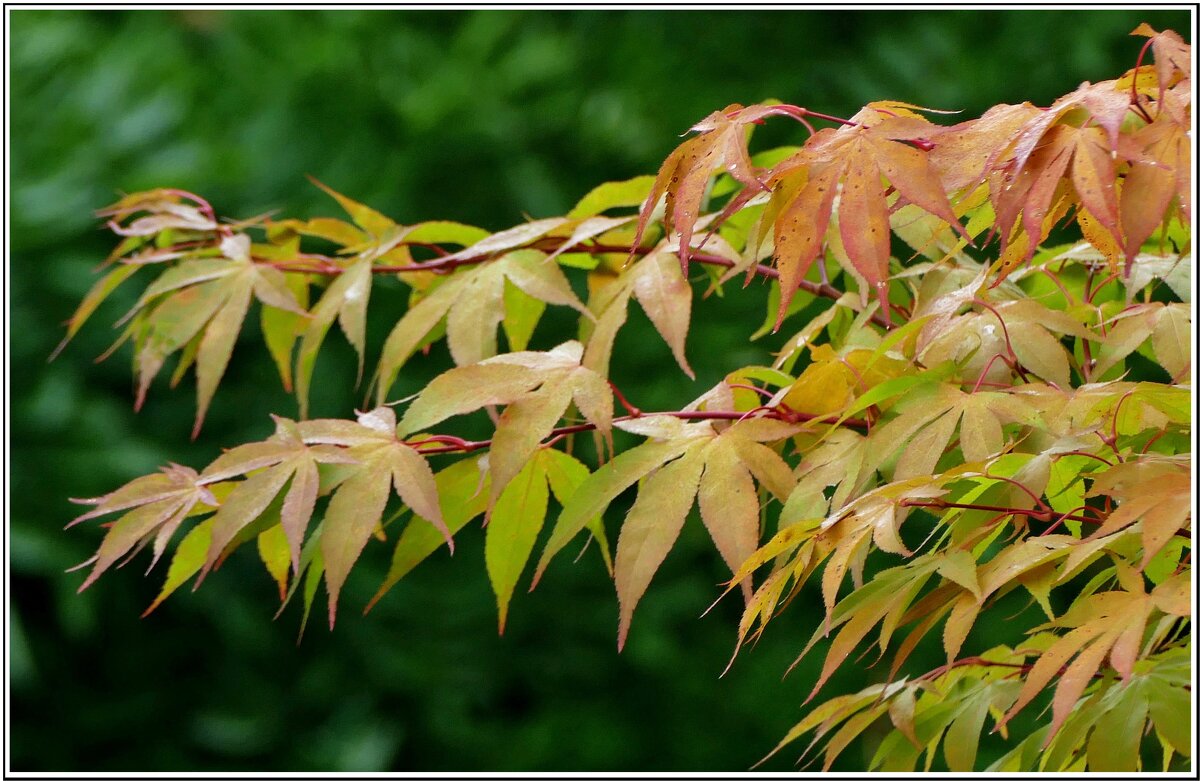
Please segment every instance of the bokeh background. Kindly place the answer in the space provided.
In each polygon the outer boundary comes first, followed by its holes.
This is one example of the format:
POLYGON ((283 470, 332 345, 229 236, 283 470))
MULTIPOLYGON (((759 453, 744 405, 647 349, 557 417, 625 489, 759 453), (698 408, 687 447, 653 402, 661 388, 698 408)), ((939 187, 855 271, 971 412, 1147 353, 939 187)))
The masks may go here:
MULTIPOLYGON (((296 605, 274 622, 275 590, 249 547, 194 593, 184 589, 146 620, 137 617, 158 589, 163 570, 141 579, 134 564, 75 596, 82 574, 63 571, 91 555, 102 531, 95 526, 62 532, 75 510, 66 497, 98 495, 169 460, 201 466, 226 447, 270 433, 269 412, 295 413, 252 326, 243 337, 200 439, 188 441, 195 398, 190 380, 174 392, 157 383, 143 412, 132 413, 129 352, 94 365, 136 290, 121 291, 53 364, 46 361, 111 242, 91 215, 119 192, 171 185, 205 194, 224 215, 247 216, 274 209, 302 217, 338 211, 303 175, 310 174, 406 223, 445 217, 499 230, 523 219, 561 214, 596 183, 652 172, 690 124, 723 105, 774 97, 845 117, 869 100, 890 98, 977 115, 995 102, 1049 102, 1084 81, 1115 77, 1132 65, 1141 42, 1126 35, 1141 21, 1190 33, 1187 12, 1114 10, 816 12, 19 11, 10 11, 10 320, 9 607, 12 769, 24 771, 746 770, 801 716, 821 652, 780 680, 817 620, 818 600, 802 596, 722 679, 738 616, 732 600, 700 620, 724 572, 698 524, 691 524, 640 607, 626 652, 615 653, 616 600, 593 549, 574 565, 563 555, 534 595, 517 594, 506 637, 498 638, 478 527, 464 531, 457 556, 437 555, 402 582, 367 618, 356 615, 380 579, 388 556, 377 544, 351 579, 338 628, 331 634, 317 615, 298 647, 296 605)), ((710 386, 731 366, 768 362, 781 340, 746 341, 765 313, 760 290, 699 303, 688 350, 699 379, 684 379, 636 306, 618 344, 613 378, 645 408, 678 407, 710 386)), ((346 417, 361 397, 351 386, 353 355, 333 334, 319 363, 314 413, 346 417)), ((396 313, 384 288, 373 297, 372 346, 376 352, 396 313)), ((864 664, 835 678, 827 694, 860 689, 884 674, 864 664)), ((758 147, 800 141, 799 128, 783 122, 761 128, 758 147)), ((410 390, 448 363, 440 347, 405 379, 410 390)), ((861 769, 872 748, 871 734, 836 767, 861 769)), ((545 348, 564 338, 551 320, 534 337, 545 348)), ((788 771, 798 751, 785 753, 764 767, 788 771)), ((984 740, 981 761, 996 757, 999 744, 984 740)), ((935 646, 914 664, 938 665, 935 646)))

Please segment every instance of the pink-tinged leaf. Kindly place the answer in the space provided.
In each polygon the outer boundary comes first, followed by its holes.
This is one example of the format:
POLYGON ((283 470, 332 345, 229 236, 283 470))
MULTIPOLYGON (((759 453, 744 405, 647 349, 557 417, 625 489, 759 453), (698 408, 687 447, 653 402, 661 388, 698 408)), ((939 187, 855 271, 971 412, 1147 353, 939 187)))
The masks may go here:
MULTIPOLYGON (((1097 540, 1119 531, 1140 520, 1142 524, 1143 554, 1143 567, 1179 531, 1187 526, 1191 519, 1190 478, 1184 470, 1172 470, 1159 475, 1145 478, 1132 494, 1123 499, 1120 504, 1091 535, 1089 539, 1097 540)), ((1092 493, 1100 492, 1094 483, 1092 493)))
POLYGON ((1000 104, 989 109, 980 118, 956 124, 939 133, 936 145, 929 154, 930 163, 940 178, 947 192, 955 192, 973 187, 983 180, 986 167, 1001 154, 1020 128, 1036 116, 1040 116, 1044 113, 1027 102, 1017 105, 1000 104))
POLYGON ((600 375, 607 377, 614 343, 617 333, 626 321, 628 313, 627 307, 632 290, 625 287, 597 317, 595 325, 586 343, 586 349, 583 361, 583 365, 600 375))
POLYGON ((579 411, 587 420, 595 425, 599 433, 606 439, 610 439, 613 415, 613 394, 606 380, 600 375, 585 366, 572 370, 567 381, 572 389, 572 398, 579 411))
POLYGON ((347 339, 354 348, 359 358, 359 377, 361 378, 365 353, 366 327, 366 316, 373 276, 369 261, 359 261, 344 271, 339 280, 346 279, 345 286, 339 291, 341 299, 337 314, 339 325, 347 339))
MULTIPOLYGON (((291 287, 286 274, 279 269, 263 265, 253 267, 253 287, 255 296, 263 305, 291 313, 303 317, 307 317, 307 311, 298 301, 295 290, 291 287)), ((298 279, 304 284, 303 276, 298 279)))
POLYGON ((1188 489, 1177 485, 1173 493, 1158 504, 1147 511, 1142 520, 1143 557, 1141 567, 1145 567, 1176 533, 1182 530, 1190 524, 1192 506, 1188 489))
POLYGON ((796 196, 781 212, 775 223, 775 266, 779 272, 781 300, 775 327, 777 331, 785 317, 794 294, 823 247, 839 179, 845 167, 839 163, 831 163, 815 169, 810 173, 808 181, 796 196))
POLYGON ((540 251, 532 250, 517 250, 507 255, 497 262, 507 278, 524 293, 548 304, 570 307, 590 318, 590 313, 574 293, 568 279, 556 262, 540 251))
POLYGON ((1151 603, 1160 610, 1171 615, 1187 617, 1192 615, 1192 596, 1190 580, 1190 572, 1185 571, 1174 575, 1163 581, 1151 592, 1150 599, 1151 603))
POLYGON ((94 508, 73 520, 64 528, 69 528, 77 524, 95 517, 170 498, 178 495, 181 490, 187 488, 189 483, 181 481, 175 473, 165 471, 137 478, 111 493, 95 498, 70 500, 77 504, 98 505, 94 508))
POLYGON ((234 540, 237 534, 260 516, 277 496, 294 471, 291 464, 282 464, 257 473, 237 485, 221 505, 213 519, 212 543, 206 564, 204 574, 213 568, 220 558, 227 545, 234 540))
POLYGON ((1137 256, 1142 246, 1163 220, 1171 200, 1175 193, 1175 176, 1168 170, 1152 162, 1134 162, 1123 180, 1119 210, 1122 230, 1126 238, 1125 246, 1126 260, 1130 261, 1137 256))
POLYGON ((891 184, 905 199, 944 221, 964 235, 966 231, 958 221, 942 187, 930 163, 928 154, 908 145, 897 141, 874 138, 868 135, 864 139, 879 169, 891 184))
POLYGON ((146 288, 134 308, 135 311, 147 305, 154 299, 166 293, 221 279, 244 270, 245 265, 225 258, 205 258, 184 261, 168 268, 146 288))
POLYGON ((1043 222, 1050 211, 1075 147, 1074 129, 1058 126, 1055 131, 1047 134, 1048 140, 1044 151, 1039 149, 1031 160, 1038 163, 1037 168, 1030 167, 1030 184, 1024 206, 1021 223, 1030 238, 1026 257, 1030 256, 1043 237, 1043 222))
POLYGON ((196 360, 197 390, 197 413, 192 433, 193 439, 197 436, 204 420, 208 407, 227 366, 251 300, 252 277, 240 276, 231 280, 231 289, 225 302, 211 319, 200 342, 196 360))
POLYGON ((482 363, 449 370, 431 381, 407 410, 400 423, 399 433, 404 436, 424 429, 450 417, 465 414, 489 405, 510 404, 518 400, 543 383, 545 375, 527 367, 508 363, 482 363))
POLYGON ((870 536, 870 526, 865 526, 856 530, 847 538, 841 539, 833 553, 829 556, 822 574, 821 585, 823 600, 826 610, 826 626, 833 611, 839 589, 852 559, 861 547, 866 544, 870 536))
POLYGON ((1185 381, 1191 364, 1191 342, 1192 324, 1191 307, 1186 304, 1170 304, 1160 311, 1151 336, 1151 341, 1155 356, 1171 376, 1181 382, 1185 381))
POLYGON ((503 297, 505 278, 499 266, 486 266, 474 274, 469 285, 448 312, 446 322, 447 344, 456 365, 466 366, 497 355, 497 330, 504 316, 503 297))
POLYGON ((943 456, 952 436, 958 425, 960 414, 957 409, 943 414, 910 439, 899 456, 894 473, 895 480, 904 480, 934 474, 937 463, 943 456))
POLYGON ((426 520, 441 533, 452 554, 454 545, 451 533, 442 515, 435 478, 429 463, 410 446, 400 443, 395 443, 389 446, 388 454, 396 493, 415 513, 426 520))
POLYGON ((1101 635, 1110 625, 1097 621, 1093 621, 1069 632, 1056 641, 1040 655, 1025 677, 1024 683, 1016 701, 997 725, 997 729, 1003 728, 1007 722, 1027 705, 1053 680, 1058 677, 1061 669, 1081 648, 1101 635))
POLYGON ((1021 575, 1052 560, 1066 556, 1071 552, 1078 540, 1070 535, 1046 535, 1027 539, 1022 542, 1010 545, 984 564, 978 567, 978 576, 981 593, 985 599, 995 592, 1021 575))
MULTIPOLYGON (((704 464, 703 451, 694 451, 664 466, 646 479, 623 525, 619 536, 614 567, 615 582, 620 606, 620 617, 618 633, 618 650, 624 646, 633 612, 657 570, 676 541, 694 501, 704 464)), ((576 495, 584 491, 582 485, 576 495)))
MULTIPOLYGON (((1139 656, 1150 608, 1149 599, 1138 599, 1123 613, 1121 627, 1114 631, 1116 638, 1112 645, 1110 660, 1112 667, 1127 681, 1133 676, 1133 667, 1139 656)), ((1133 573, 1134 577, 1140 581, 1140 574, 1133 573)), ((1142 587, 1140 582, 1136 586, 1142 587)))
POLYGON ((486 531, 485 558, 487 572, 497 599, 499 615, 499 632, 503 635, 509 606, 515 586, 524 569, 545 519, 548 502, 548 490, 546 477, 539 458, 530 459, 500 494, 491 511, 486 531))
POLYGON ((888 280, 891 233, 884 187, 877 166, 864 160, 848 166, 843 185, 838 218, 842 243, 853 266, 864 279, 877 290, 881 290, 888 280))
POLYGON ((1095 354, 1095 363, 1092 376, 1100 378, 1152 336, 1156 311, 1148 308, 1123 318, 1110 327, 1095 354))
POLYGON ((555 217, 530 222, 493 234, 447 257, 441 260, 465 260, 518 248, 544 236, 568 222, 567 218, 555 217))
POLYGON ((134 409, 140 409, 150 384, 168 356, 186 345, 198 333, 225 302, 228 290, 219 282, 210 282, 189 287, 174 293, 159 304, 150 314, 145 324, 146 334, 145 340, 138 345, 135 363, 138 382, 134 409))
POLYGON ((690 322, 692 301, 692 291, 677 262, 668 253, 660 252, 644 258, 638 265, 633 283, 633 293, 671 350, 678 364, 690 378, 694 378, 694 373, 686 361, 685 344, 690 322))
POLYGON ((495 503, 510 480, 525 468, 538 449, 539 444, 547 438, 564 413, 571 400, 571 386, 566 382, 548 382, 536 391, 505 408, 496 427, 489 456, 489 467, 491 471, 491 504, 495 503))
MULTIPOLYGON (((546 260, 552 260, 588 240, 632 222, 633 217, 590 217, 580 221, 573 229, 571 235, 548 256, 546 260)), ((638 199, 637 204, 641 203, 642 199, 638 199)))
POLYGON ((265 441, 249 443, 229 449, 207 466, 199 477, 199 483, 208 484, 220 482, 261 468, 279 463, 296 453, 296 444, 273 438, 265 441))
POLYGON ((809 696, 810 700, 843 664, 852 651, 859 645, 868 632, 893 612, 898 611, 902 614, 908 604, 926 581, 928 573, 918 570, 909 572, 898 572, 894 578, 897 582, 889 588, 876 588, 858 602, 831 643, 820 674, 809 696))
POLYGON ((678 181, 678 172, 680 160, 684 153, 684 147, 689 144, 693 144, 697 139, 693 138, 688 140, 671 152, 660 167, 653 181, 650 191, 641 207, 634 238, 631 244, 635 248, 639 246, 643 237, 650 218, 657 208, 660 201, 669 188, 678 181))
POLYGON ((1049 731, 1042 746, 1047 746, 1060 729, 1087 687, 1091 684, 1095 675, 1108 652, 1113 639, 1111 635, 1106 635, 1093 642, 1069 664, 1059 677, 1052 704, 1052 719, 1049 731))
POLYGON ((719 163, 723 145, 718 133, 713 133, 695 137, 681 147, 683 151, 677 173, 678 179, 673 189, 668 190, 666 204, 666 221, 679 237, 679 257, 681 273, 686 271, 694 227, 699 217, 705 191, 714 170, 719 163))
POLYGON ((320 543, 325 563, 330 626, 335 622, 338 597, 350 570, 362 552, 380 521, 390 493, 393 478, 386 447, 363 446, 371 449, 359 454, 363 461, 363 468, 343 482, 334 493, 326 511, 320 543))
POLYGON ((1063 389, 1070 388, 1070 357, 1062 343, 1041 325, 1035 322, 1025 321, 1018 321, 1007 325, 1011 343, 1018 360, 1022 365, 1043 379, 1063 389))
POLYGON ((1171 30, 1158 31, 1143 21, 1130 34, 1150 38, 1155 61, 1155 68, 1158 84, 1166 86, 1172 82, 1176 71, 1183 78, 1191 78, 1191 47, 1175 32, 1171 30))
POLYGON ((905 736, 913 746, 919 749, 924 749, 924 744, 918 738, 915 732, 914 719, 915 715, 916 699, 912 688, 905 687, 899 694, 892 698, 888 708, 889 719, 899 732, 905 736))
POLYGON ((300 552, 304 536, 314 510, 319 490, 319 474, 316 463, 312 458, 298 458, 292 483, 281 509, 281 526, 287 542, 293 571, 298 576, 300 571, 300 552))
MULTIPOLYGON (((717 437, 707 449, 704 472, 699 484, 698 501, 703 522, 722 557, 733 573, 737 573, 742 565, 758 548, 759 526, 759 502, 751 473, 742 462, 734 443, 725 437, 717 437)), ((742 581, 743 594, 748 603, 752 592, 752 583, 748 578, 742 581)))
POLYGON ((110 527, 98 550, 93 568, 77 591, 82 592, 104 572, 155 531, 161 525, 168 522, 175 516, 185 516, 197 500, 196 496, 189 499, 169 499, 140 506, 125 514, 110 527))
POLYGON ((1000 422, 993 411, 994 405, 989 404, 989 398, 973 394, 963 398, 962 403, 963 412, 960 433, 960 444, 964 459, 968 462, 979 462, 999 453, 1003 448, 1005 441, 1000 422))
POLYGON ((1102 130, 1098 128, 1088 128, 1077 131, 1075 149, 1072 161, 1071 178, 1081 203, 1109 232, 1117 241, 1122 242, 1118 218, 1116 186, 1116 162, 1102 130))

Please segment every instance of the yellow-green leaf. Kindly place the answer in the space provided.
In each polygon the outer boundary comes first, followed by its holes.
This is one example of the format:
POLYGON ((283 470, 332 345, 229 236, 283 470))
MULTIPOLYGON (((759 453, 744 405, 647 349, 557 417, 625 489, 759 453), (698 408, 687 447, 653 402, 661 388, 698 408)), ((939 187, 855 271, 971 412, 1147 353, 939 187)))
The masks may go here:
POLYGON ((540 459, 533 458, 517 473, 500 494, 492 508, 487 528, 485 547, 485 562, 492 588, 496 595, 499 613, 499 631, 503 635, 510 601, 517 581, 524 569, 545 519, 548 501, 548 491, 545 473, 540 459))

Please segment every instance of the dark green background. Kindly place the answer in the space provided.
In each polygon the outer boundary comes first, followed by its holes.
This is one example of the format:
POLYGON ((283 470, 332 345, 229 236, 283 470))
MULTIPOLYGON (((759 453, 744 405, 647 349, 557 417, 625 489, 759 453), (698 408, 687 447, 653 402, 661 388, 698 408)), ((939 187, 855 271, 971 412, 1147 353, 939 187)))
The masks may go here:
MULTIPOLYGON (((343 619, 331 635, 316 616, 302 646, 296 647, 297 610, 272 623, 274 591, 251 550, 244 550, 195 594, 184 589, 148 620, 138 619, 164 572, 141 579, 137 562, 76 597, 82 574, 62 571, 90 555, 102 532, 97 526, 61 531, 75 510, 66 497, 97 495, 171 460, 201 466, 225 447, 270 433, 269 412, 295 414, 252 327, 243 339, 199 440, 188 442, 195 393, 190 379, 174 392, 158 382, 141 414, 132 414, 129 350, 94 366, 136 290, 117 295, 53 365, 45 361, 111 242, 90 215, 120 192, 169 185, 203 193, 226 215, 247 216, 276 208, 293 215, 336 214, 337 208, 303 178, 310 174, 406 223, 445 217, 496 229, 564 211, 595 183, 653 171, 689 125, 718 107, 772 97, 845 116, 869 100, 890 98, 977 115, 993 103, 1029 100, 1044 106, 1082 81, 1115 77, 1132 65, 1141 41, 1126 35, 1140 20, 1190 33, 1183 11, 605 12, 92 12, 43 10, 11 12, 11 321, 10 602, 13 769, 25 771, 284 770, 742 770, 761 757, 802 713, 820 651, 781 683, 779 678, 818 621, 818 600, 802 596, 722 679, 738 616, 732 600, 699 620, 724 572, 698 524, 692 524, 640 606, 626 652, 615 654, 616 600, 592 550, 573 567, 565 554, 533 595, 517 594, 506 637, 498 638, 478 528, 466 530, 454 561, 440 553, 408 578, 366 619, 356 615, 382 576, 386 553, 373 545, 343 598, 343 619)), ((618 341, 613 379, 645 408, 679 407, 738 365, 767 362, 781 340, 746 341, 763 315, 761 290, 699 303, 688 349, 699 380, 687 382, 639 311, 618 341)), ((318 367, 314 414, 347 416, 361 396, 350 388, 354 357, 333 334, 318 367)), ((399 288, 381 285, 372 302, 373 350, 396 316, 399 288)), ((883 674, 864 665, 836 677, 827 693, 860 688, 883 674)), ((407 393, 448 362, 440 346, 394 392, 407 393)), ((797 126, 782 122, 761 129, 758 147, 801 140, 797 126)), ((535 346, 548 347, 567 337, 551 320, 535 334, 535 346)), ((865 754, 852 747, 837 766, 860 769, 865 754)), ((767 767, 787 771, 798 751, 788 751, 767 767)), ((1012 637, 984 627, 983 643, 1012 637)), ((937 665, 935 647, 915 664, 937 665)))

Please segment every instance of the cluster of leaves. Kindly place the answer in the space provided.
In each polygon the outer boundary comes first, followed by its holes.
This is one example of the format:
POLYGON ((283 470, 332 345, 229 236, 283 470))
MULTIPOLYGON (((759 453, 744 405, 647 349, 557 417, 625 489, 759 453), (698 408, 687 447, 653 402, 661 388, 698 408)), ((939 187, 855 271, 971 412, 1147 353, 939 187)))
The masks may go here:
POLYGON ((635 609, 694 507, 745 604, 735 648, 754 640, 810 581, 817 584, 825 612, 800 656, 829 641, 814 696, 835 673, 874 647, 891 661, 872 687, 816 706, 779 745, 807 736, 829 767, 853 739, 887 720, 871 767, 908 772, 941 756, 952 771, 973 770, 984 724, 1015 744, 990 770, 1140 770, 1145 735, 1156 735, 1163 769, 1176 769, 1190 757, 1191 541, 1190 47, 1175 33, 1138 28, 1146 43, 1134 68, 1116 80, 1083 85, 1046 108, 1006 104, 953 126, 931 123, 928 110, 898 102, 875 102, 847 120, 784 104, 728 107, 697 124, 656 175, 598 186, 567 214, 492 233, 451 221, 404 225, 330 190, 350 218, 220 221, 201 197, 169 189, 127 196, 104 213, 123 240, 67 328, 72 336, 114 288, 144 266, 163 268, 129 314, 119 343, 133 339, 138 405, 168 357, 181 353, 171 384, 196 367, 199 429, 253 300, 260 301, 262 333, 284 383, 299 396, 300 421, 278 418, 271 438, 229 449, 200 472, 174 464, 99 498, 77 522, 116 512, 82 587, 150 545, 155 563, 186 524, 155 606, 193 576, 198 582, 242 544, 253 541, 285 604, 300 592, 305 621, 324 581, 331 626, 345 579, 372 539, 395 538, 390 569, 373 602, 478 516, 502 631, 515 589, 528 569, 536 586, 556 555, 582 535, 595 542, 618 592, 618 645, 624 644, 635 609), (683 370, 695 281, 718 291, 740 273, 771 286, 771 307, 760 336, 802 310, 811 314, 769 366, 742 366, 681 410, 644 412, 606 379, 616 336, 635 297, 683 370), (374 408, 353 420, 305 419, 316 357, 335 319, 365 367, 365 319, 375 277, 395 275, 410 289, 409 305, 388 335, 370 383, 374 408), (410 357, 444 338, 456 367, 433 379, 396 419, 389 393, 410 357), (1044 612, 1045 623, 965 657, 975 627, 1016 601, 1044 612), (795 118, 812 133, 802 146, 750 154, 751 126, 777 116, 795 118), (548 304, 579 312, 579 336, 544 352, 527 348, 548 304), (495 426, 491 440, 468 440, 433 427, 483 411, 495 426), (939 634, 947 662, 935 670, 905 671, 916 646, 939 634), (605 511, 637 486, 610 556, 605 511), (1054 685, 1048 722, 1012 721, 1054 685), (645 440, 615 453, 614 428, 645 440), (586 273, 585 301, 564 271, 586 273), (562 510, 544 535, 551 494, 562 510))

